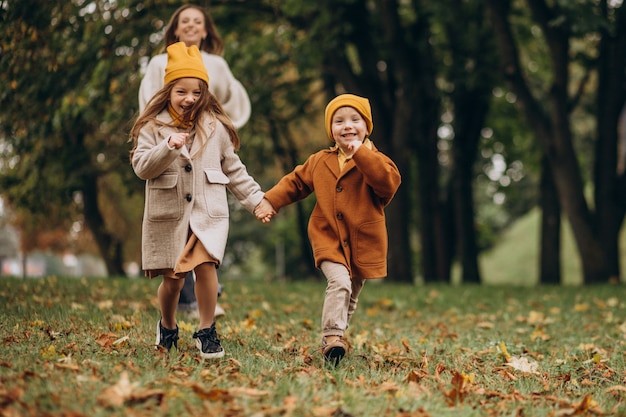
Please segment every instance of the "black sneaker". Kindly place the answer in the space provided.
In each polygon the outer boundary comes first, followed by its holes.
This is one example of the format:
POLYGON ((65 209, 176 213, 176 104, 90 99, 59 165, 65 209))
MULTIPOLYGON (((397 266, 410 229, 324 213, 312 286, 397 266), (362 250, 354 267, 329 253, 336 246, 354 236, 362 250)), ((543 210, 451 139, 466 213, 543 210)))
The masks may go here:
POLYGON ((196 345, 200 351, 201 357, 208 359, 219 358, 223 357, 225 352, 220 343, 215 327, 215 323, 213 323, 210 328, 202 329, 194 333, 192 337, 196 339, 196 345))
POLYGON ((169 351, 173 345, 177 348, 177 342, 179 338, 178 334, 179 332, 178 326, 174 329, 167 329, 161 325, 161 320, 159 320, 157 324, 156 331, 156 335, 155 348, 158 349, 162 347, 169 351))

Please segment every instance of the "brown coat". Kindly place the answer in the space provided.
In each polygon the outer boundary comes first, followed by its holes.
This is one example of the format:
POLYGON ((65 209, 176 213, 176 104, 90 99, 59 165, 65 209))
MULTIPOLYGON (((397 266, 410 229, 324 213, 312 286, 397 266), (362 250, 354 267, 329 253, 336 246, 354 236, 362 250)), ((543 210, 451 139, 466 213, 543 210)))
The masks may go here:
POLYGON ((265 197, 276 210, 303 199, 315 191, 317 201, 309 220, 308 233, 313 250, 316 267, 326 260, 346 265, 352 276, 364 278, 384 278, 387 274, 387 259, 388 241, 384 210, 395 194, 401 182, 399 171, 391 159, 380 152, 372 145, 372 150, 362 145, 340 173, 337 150, 322 150, 310 156, 304 164, 298 166, 290 173, 284 176, 273 188, 266 192, 265 197))
MULTIPOLYGON (((209 137, 205 146, 202 150, 199 139, 194 140, 190 153, 186 146, 176 149, 170 148, 167 143, 169 136, 175 132, 174 128, 148 123, 140 132, 137 145, 132 160, 133 169, 138 176, 146 181, 145 192, 146 196, 142 230, 142 269, 149 270, 173 268, 185 245, 190 228, 199 239, 212 257, 222 262, 229 229, 229 210, 227 198, 227 189, 250 213, 263 200, 263 193, 260 186, 248 173, 245 166, 236 153, 227 131, 219 121, 212 119, 205 127, 209 137)), ((159 120, 170 123, 172 120, 167 110, 158 115, 159 120)))

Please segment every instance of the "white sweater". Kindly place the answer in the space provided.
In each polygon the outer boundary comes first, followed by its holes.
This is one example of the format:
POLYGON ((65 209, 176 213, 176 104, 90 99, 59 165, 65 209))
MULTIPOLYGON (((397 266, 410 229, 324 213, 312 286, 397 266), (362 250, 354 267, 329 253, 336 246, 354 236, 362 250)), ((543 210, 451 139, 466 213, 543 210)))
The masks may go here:
MULTIPOLYGON (((220 56, 201 51, 202 57, 209 76, 209 90, 215 95, 236 128, 242 127, 249 119, 251 112, 251 105, 249 97, 244 87, 233 75, 227 62, 220 56)), ((139 92, 139 111, 143 111, 149 101, 157 91, 163 87, 164 83, 165 68, 167 63, 167 53, 154 56, 149 62, 145 74, 141 82, 139 92)))

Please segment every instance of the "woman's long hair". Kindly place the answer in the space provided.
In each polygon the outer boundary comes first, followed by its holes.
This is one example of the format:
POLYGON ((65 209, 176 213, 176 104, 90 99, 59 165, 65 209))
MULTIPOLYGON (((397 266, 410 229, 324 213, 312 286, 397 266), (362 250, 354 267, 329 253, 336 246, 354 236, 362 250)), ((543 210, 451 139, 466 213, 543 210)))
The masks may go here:
POLYGON ((212 54, 223 56, 224 50, 224 43, 218 32, 215 24, 208 12, 203 8, 197 5, 189 4, 185 4, 177 9, 171 17, 165 33, 165 43, 164 50, 171 44, 178 42, 178 39, 175 33, 178 27, 178 23, 181 12, 189 8, 193 8, 199 11, 204 15, 205 27, 207 34, 206 38, 203 39, 199 47, 199 49, 212 54))
MULTIPOLYGON (((205 128, 205 124, 212 118, 219 120, 225 127, 229 135, 236 152, 240 146, 240 140, 237 131, 232 122, 215 96, 209 91, 207 83, 203 80, 198 80, 200 87, 200 97, 194 102, 193 106, 185 111, 182 115, 182 124, 192 123, 191 130, 196 130, 196 139, 199 139, 203 148, 208 138, 208 134, 205 128)), ((148 103, 145 109, 135 122, 130 132, 130 136, 129 141, 133 143, 133 147, 130 156, 132 161, 132 156, 136 147, 140 131, 151 121, 158 125, 164 125, 175 127, 174 124, 169 124, 158 121, 156 117, 163 111, 167 109, 172 90, 178 80, 173 80, 158 91, 148 103)))

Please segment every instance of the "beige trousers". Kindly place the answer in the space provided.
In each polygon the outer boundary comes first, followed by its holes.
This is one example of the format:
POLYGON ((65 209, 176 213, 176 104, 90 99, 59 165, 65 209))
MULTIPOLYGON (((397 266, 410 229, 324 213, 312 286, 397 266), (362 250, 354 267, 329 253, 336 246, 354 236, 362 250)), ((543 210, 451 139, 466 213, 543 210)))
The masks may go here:
POLYGON ((357 307, 359 295, 364 285, 364 279, 350 276, 348 269, 342 264, 325 261, 321 263, 320 268, 327 280, 327 285, 322 313, 322 336, 343 336, 351 318, 357 307))

